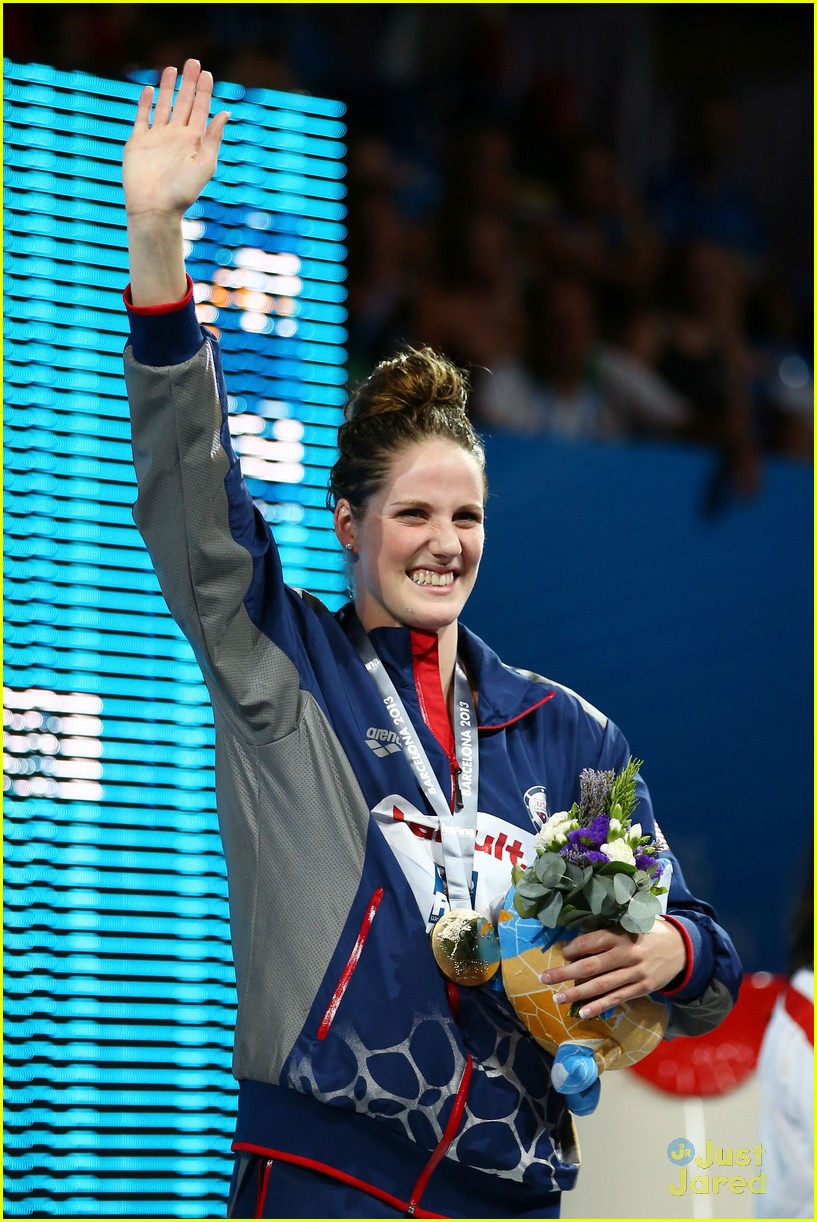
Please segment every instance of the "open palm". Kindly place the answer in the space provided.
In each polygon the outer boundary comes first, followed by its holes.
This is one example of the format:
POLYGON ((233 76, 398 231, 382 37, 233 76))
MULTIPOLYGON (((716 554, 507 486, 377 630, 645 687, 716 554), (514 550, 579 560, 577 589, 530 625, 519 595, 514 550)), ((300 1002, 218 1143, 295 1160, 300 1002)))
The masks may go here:
POLYGON ((196 199, 215 171, 220 144, 229 113, 223 110, 208 124, 213 85, 212 73, 202 70, 198 61, 191 59, 185 63, 180 87, 174 106, 173 95, 178 70, 170 66, 163 71, 152 122, 150 114, 154 91, 152 86, 147 86, 141 94, 133 130, 124 150, 123 175, 126 209, 130 217, 146 214, 165 214, 181 216, 196 199))

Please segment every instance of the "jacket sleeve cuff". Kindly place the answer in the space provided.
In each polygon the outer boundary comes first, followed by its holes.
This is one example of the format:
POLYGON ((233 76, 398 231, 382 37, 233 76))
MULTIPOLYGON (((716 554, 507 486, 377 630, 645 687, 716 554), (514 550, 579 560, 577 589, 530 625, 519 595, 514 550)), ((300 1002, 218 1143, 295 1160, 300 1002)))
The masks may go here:
POLYGON ((665 914, 663 918, 673 925, 683 937, 686 950, 687 960, 685 970, 658 992, 658 996, 676 1001, 690 1001, 700 996, 708 984, 714 965, 714 959, 711 947, 696 924, 687 918, 665 914))
POLYGON ((188 275, 186 295, 178 302, 146 307, 135 307, 132 302, 130 286, 126 288, 123 296, 129 317, 133 355, 140 364, 158 367, 180 364, 188 360, 198 351, 205 337, 196 316, 192 281, 188 275))

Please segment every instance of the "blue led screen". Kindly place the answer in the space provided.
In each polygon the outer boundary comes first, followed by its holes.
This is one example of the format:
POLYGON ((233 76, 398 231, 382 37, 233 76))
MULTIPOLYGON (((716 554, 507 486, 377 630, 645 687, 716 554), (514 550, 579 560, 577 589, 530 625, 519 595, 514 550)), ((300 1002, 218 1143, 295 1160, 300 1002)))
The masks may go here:
MULTIPOLYGON (((128 274, 119 163, 141 85, 5 61, 4 336, 5 601, 4 746, 5 846, 5 1216, 223 1217, 236 1091, 229 1071, 235 1003, 224 872, 212 784, 212 716, 193 653, 171 620, 130 513, 135 493, 121 356, 128 329, 121 297, 128 274)), ((345 392, 344 106, 334 101, 221 84, 215 89, 218 107, 232 110, 216 178, 184 220, 185 244, 200 320, 222 336, 233 437, 253 497, 276 528, 287 580, 339 606, 345 583, 324 498, 345 392)))

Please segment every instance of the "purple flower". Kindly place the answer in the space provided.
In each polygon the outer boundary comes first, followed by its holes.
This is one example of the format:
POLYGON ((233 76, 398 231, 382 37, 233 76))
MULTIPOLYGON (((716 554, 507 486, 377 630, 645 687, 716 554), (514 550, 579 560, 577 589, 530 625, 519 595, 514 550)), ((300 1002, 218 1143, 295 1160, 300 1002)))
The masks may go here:
POLYGON ((588 850, 585 854, 588 864, 604 864, 609 862, 610 858, 603 852, 594 850, 588 850))
POLYGON ((587 848, 599 849, 608 839, 609 827, 609 815, 598 815, 589 825, 575 829, 568 833, 568 842, 575 846, 583 846, 587 848))
POLYGON ((641 853, 636 855, 635 859, 636 867, 641 870, 648 871, 654 866, 657 866, 655 877, 656 879, 660 877, 664 867, 662 862, 646 853, 641 853))
POLYGON ((586 830, 596 848, 598 848, 607 841, 609 833, 610 816, 606 814, 601 814, 595 818, 586 830))

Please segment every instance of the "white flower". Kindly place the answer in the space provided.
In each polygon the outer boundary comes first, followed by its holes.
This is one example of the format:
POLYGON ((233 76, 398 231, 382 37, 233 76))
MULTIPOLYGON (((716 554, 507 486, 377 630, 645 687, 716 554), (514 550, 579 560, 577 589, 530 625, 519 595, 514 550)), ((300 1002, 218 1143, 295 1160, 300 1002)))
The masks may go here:
POLYGON ((614 818, 610 818, 609 823, 609 832, 614 834, 622 831, 622 825, 619 819, 614 818))
POLYGON ((534 836, 534 844, 537 848, 541 847, 544 851, 555 847, 561 847, 567 843, 567 833, 572 829, 574 821, 567 811, 554 813, 540 831, 534 836))
POLYGON ((642 829, 640 824, 633 824, 626 833, 626 840, 634 849, 638 844, 642 835, 642 829))
POLYGON ((620 862, 631 865, 635 865, 635 859, 633 851, 629 844, 623 839, 618 839, 602 845, 601 851, 606 854, 611 861, 620 862))

